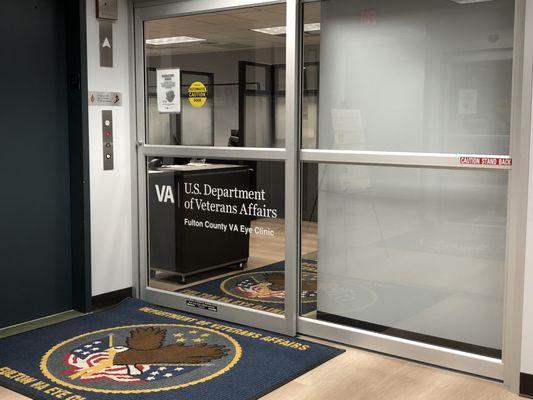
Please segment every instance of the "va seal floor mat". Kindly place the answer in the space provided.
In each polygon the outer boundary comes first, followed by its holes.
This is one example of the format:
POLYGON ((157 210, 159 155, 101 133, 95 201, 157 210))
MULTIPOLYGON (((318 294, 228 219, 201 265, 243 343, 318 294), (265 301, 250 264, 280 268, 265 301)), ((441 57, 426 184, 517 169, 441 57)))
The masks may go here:
POLYGON ((339 354, 341 350, 307 341, 155 306, 138 300, 129 299, 112 309, 81 317, 0 340, 0 384, 34 399, 101 400, 138 400, 142 399, 159 400, 243 400, 256 399, 339 354))
MULTIPOLYGON (((284 314, 285 289, 284 261, 232 275, 228 277, 219 278, 183 289, 178 290, 179 293, 212 300, 217 300, 246 307, 278 314, 284 314)), ((316 310, 317 292, 317 269, 316 262, 308 260, 303 260, 301 270, 302 283, 301 298, 301 313, 305 314, 316 310)))

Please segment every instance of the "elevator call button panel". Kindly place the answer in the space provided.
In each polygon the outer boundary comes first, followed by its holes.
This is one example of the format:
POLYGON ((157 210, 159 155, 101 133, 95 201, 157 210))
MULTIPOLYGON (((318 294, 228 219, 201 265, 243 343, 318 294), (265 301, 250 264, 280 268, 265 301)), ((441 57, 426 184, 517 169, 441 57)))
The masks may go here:
POLYGON ((113 142, 113 121, 112 110, 102 110, 102 128, 103 150, 103 164, 104 170, 112 170, 114 167, 113 142))

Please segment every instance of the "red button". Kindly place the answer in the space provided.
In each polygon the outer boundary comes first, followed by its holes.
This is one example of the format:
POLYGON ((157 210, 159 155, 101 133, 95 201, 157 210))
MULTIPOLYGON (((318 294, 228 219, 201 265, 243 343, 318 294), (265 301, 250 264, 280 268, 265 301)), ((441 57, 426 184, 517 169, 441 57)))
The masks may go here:
POLYGON ((106 131, 105 134, 107 137, 111 136, 111 131, 106 131))

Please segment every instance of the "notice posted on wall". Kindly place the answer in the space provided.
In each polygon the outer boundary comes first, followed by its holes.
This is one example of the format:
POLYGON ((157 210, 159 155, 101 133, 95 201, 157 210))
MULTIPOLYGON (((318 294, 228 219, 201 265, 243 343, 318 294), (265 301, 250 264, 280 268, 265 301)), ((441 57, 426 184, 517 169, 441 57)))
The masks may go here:
POLYGON ((180 71, 179 67, 174 69, 157 69, 157 95, 158 111, 161 113, 180 113, 181 109, 180 96, 180 71))

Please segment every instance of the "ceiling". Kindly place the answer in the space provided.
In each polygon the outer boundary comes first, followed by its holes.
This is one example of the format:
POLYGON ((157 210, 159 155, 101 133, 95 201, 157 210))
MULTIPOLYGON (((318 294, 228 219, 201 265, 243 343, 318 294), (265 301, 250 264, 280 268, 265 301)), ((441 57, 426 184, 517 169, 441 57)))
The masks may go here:
MULTIPOLYGON (((197 53, 205 53, 264 48, 285 47, 285 36, 276 36, 252 31, 251 29, 284 26, 286 9, 285 3, 265 6, 251 7, 228 11, 190 15, 145 22, 145 39, 150 39, 181 36, 186 36, 204 39, 206 41, 163 45, 146 45, 146 52, 148 56, 188 54, 197 53)), ((305 22, 320 22, 320 3, 313 3, 314 7, 306 7, 305 22)), ((317 32, 308 36, 316 36, 317 44, 319 36, 317 32)))

